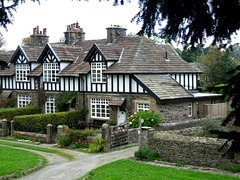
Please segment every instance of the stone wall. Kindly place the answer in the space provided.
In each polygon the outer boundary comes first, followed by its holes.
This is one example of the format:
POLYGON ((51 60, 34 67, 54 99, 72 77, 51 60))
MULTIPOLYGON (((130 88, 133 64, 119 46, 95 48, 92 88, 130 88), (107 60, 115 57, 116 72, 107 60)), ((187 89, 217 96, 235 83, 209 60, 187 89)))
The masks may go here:
POLYGON ((135 144, 139 142, 139 136, 138 131, 139 133, 139 128, 135 128, 133 129, 129 129, 128 133, 129 133, 128 145, 129 144, 135 144))
POLYGON ((159 157, 167 160, 171 162, 184 162, 195 165, 219 166, 223 166, 232 161, 222 157, 222 152, 218 151, 221 146, 226 140, 220 140, 212 138, 198 137, 194 137, 186 136, 171 134, 166 134, 154 131, 153 129, 143 129, 142 146, 147 148, 151 150, 155 150, 159 153, 159 157))

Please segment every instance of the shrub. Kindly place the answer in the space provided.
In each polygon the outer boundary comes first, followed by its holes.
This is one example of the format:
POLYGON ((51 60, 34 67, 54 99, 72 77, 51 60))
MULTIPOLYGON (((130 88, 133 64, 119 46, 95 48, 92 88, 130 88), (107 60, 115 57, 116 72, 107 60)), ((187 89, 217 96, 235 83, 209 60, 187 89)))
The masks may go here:
POLYGON ((77 96, 77 92, 65 91, 63 92, 59 92, 56 96, 55 105, 56 103, 56 108, 60 111, 65 111, 67 110, 67 106, 70 101, 70 104, 72 104, 72 99, 77 96))
POLYGON ((87 141, 83 141, 79 140, 77 141, 72 141, 72 144, 71 142, 70 146, 72 149, 79 148, 83 148, 84 149, 89 148, 90 143, 87 141))
MULTIPOLYGON (((9 98, 7 99, 1 99, 0 102, 0 108, 8 108, 13 107, 16 103, 16 99, 14 98, 9 98)), ((1 98, 1 94, 0 96, 1 98)))
POLYGON ((0 109, 0 118, 6 118, 11 117, 12 119, 16 116, 28 115, 39 114, 41 112, 39 107, 38 106, 28 105, 27 106, 19 108, 14 108, 0 109))
POLYGON ((66 147, 70 145, 72 141, 69 133, 70 130, 69 129, 66 133, 66 134, 59 133, 57 136, 58 138, 58 144, 62 147, 66 147))
POLYGON ((151 160, 156 160, 158 158, 158 154, 157 151, 150 151, 147 157, 148 160, 153 161, 151 160))
POLYGON ((201 124, 202 130, 202 132, 200 132, 199 136, 212 137, 217 137, 217 135, 212 133, 211 131, 217 130, 222 131, 226 131, 226 128, 222 126, 221 125, 221 120, 213 118, 214 117, 208 116, 206 118, 202 120, 201 124))
POLYGON ((87 140, 87 137, 88 135, 86 131, 78 130, 73 130, 75 129, 71 130, 70 129, 69 133, 71 140, 72 141, 76 141, 80 140, 83 141, 87 140))
POLYGON ((140 159, 147 159, 151 161, 157 159, 158 159, 158 155, 157 151, 150 151, 150 150, 146 148, 141 148, 143 149, 139 149, 138 151, 135 151, 134 156, 140 159))
POLYGON ((91 144, 90 144, 89 148, 89 152, 102 152, 106 151, 105 145, 105 141, 102 139, 94 139, 93 143, 91 144))
POLYGON ((57 127, 59 125, 71 125, 71 126, 78 123, 80 116, 80 111, 72 111, 68 112, 63 112, 48 114, 40 114, 32 115, 18 116, 14 117, 15 127, 17 129, 21 127, 19 126, 26 127, 30 127, 31 125, 37 127, 45 127, 49 124, 52 124, 53 127, 57 127))
POLYGON ((150 151, 148 149, 144 148, 142 149, 140 149, 134 153, 135 157, 136 157, 140 159, 146 159, 150 151))
POLYGON ((111 126, 115 126, 116 124, 117 123, 113 120, 109 120, 105 122, 107 123, 105 124, 107 124, 111 126))
POLYGON ((136 112, 128 118, 129 124, 129 128, 138 128, 139 126, 139 118, 143 119, 145 121, 142 124, 142 126, 154 127, 159 126, 162 121, 158 114, 153 113, 153 112, 144 111, 141 111, 137 112, 136 114, 136 112))

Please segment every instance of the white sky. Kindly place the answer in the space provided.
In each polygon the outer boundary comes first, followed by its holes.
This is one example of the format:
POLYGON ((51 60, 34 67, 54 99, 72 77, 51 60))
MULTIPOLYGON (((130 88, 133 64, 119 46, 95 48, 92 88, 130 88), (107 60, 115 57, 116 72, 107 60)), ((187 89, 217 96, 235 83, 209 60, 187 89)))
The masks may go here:
POLYGON ((18 8, 16 13, 14 13, 14 19, 13 25, 8 25, 8 29, 7 33, 2 27, 0 30, 7 43, 5 47, 6 50, 15 50, 17 46, 21 44, 23 38, 28 37, 33 33, 33 28, 39 25, 41 32, 43 28, 47 28, 47 33, 50 42, 59 42, 60 38, 64 36, 63 32, 65 32, 68 25, 75 23, 78 21, 80 26, 86 34, 85 35, 85 40, 94 39, 101 39, 106 38, 107 35, 106 28, 112 25, 120 25, 127 28, 127 33, 137 33, 140 29, 142 25, 136 25, 136 22, 130 23, 131 19, 138 13, 138 0, 132 0, 131 4, 126 1, 124 6, 113 6, 112 0, 99 2, 99 0, 88 0, 88 2, 81 0, 82 1, 74 0, 41 0, 40 5, 36 3, 26 0, 26 3, 20 4, 18 8))
MULTIPOLYGON (((85 40, 94 39, 102 39, 107 37, 106 28, 112 25, 120 25, 127 28, 127 34, 132 33, 137 33, 141 28, 141 24, 137 26, 136 22, 130 23, 131 19, 139 12, 138 0, 131 0, 131 4, 126 1, 124 6, 112 6, 113 0, 102 0, 102 3, 97 0, 88 0, 88 3, 84 0, 79 1, 77 0, 40 0, 40 6, 36 1, 35 3, 29 0, 26 0, 26 3, 20 4, 14 16, 15 19, 12 25, 8 25, 8 31, 2 28, 0 30, 7 43, 5 47, 6 50, 15 50, 21 43, 23 38, 28 37, 33 33, 33 28, 39 25, 41 32, 43 28, 47 28, 47 33, 50 42, 59 42, 60 38, 63 37, 66 30, 67 25, 75 23, 78 21, 80 26, 86 34, 85 35, 85 40)), ((236 43, 240 43, 240 35, 236 35, 232 42, 236 43)), ((180 44, 178 48, 182 48, 180 44)), ((177 48, 176 44, 173 45, 177 48)))

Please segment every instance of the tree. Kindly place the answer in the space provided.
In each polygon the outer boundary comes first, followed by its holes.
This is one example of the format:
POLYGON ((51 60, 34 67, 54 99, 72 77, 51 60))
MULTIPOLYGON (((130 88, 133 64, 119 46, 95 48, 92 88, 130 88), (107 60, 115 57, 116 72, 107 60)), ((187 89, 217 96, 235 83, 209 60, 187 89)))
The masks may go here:
POLYGON ((227 139, 227 140, 223 145, 221 148, 223 151, 229 142, 231 142, 231 146, 224 152, 223 156, 227 156, 233 159, 234 159, 236 154, 240 152, 240 101, 240 85, 239 81, 240 77, 240 66, 236 66, 238 67, 230 72, 231 73, 236 73, 236 75, 230 79, 228 86, 226 86, 225 91, 225 96, 229 102, 231 102, 231 104, 230 104, 232 109, 224 121, 223 120, 222 126, 226 126, 228 125, 232 126, 232 128, 229 132, 219 131, 211 131, 216 134, 221 138, 227 139))
POLYGON ((192 46, 196 43, 203 43, 207 37, 213 37, 213 45, 217 42, 223 42, 223 40, 230 40, 232 34, 236 32, 240 27, 240 4, 238 0, 210 0, 196 0, 198 1, 181 0, 177 1, 173 0, 139 0, 139 6, 140 10, 137 14, 132 20, 132 21, 136 20, 136 23, 143 22, 142 28, 139 32, 139 36, 145 33, 150 36, 156 31, 154 29, 157 23, 161 24, 164 21, 166 21, 166 26, 162 29, 160 33, 168 37, 173 40, 181 42, 185 44, 189 42, 192 46))
MULTIPOLYGON (((16 11, 16 9, 20 2, 21 3, 25 3, 25 0, 1 0, 0 3, 0 26, 5 28, 6 29, 7 29, 7 25, 12 24, 12 23, 14 19, 13 15, 13 11, 16 11)), ((40 0, 32 0, 30 1, 36 2, 40 2, 40 0)))
POLYGON ((229 81, 235 74, 229 74, 229 70, 230 71, 236 68, 236 63, 230 58, 229 53, 225 51, 221 51, 218 47, 211 47, 209 53, 205 55, 205 54, 199 57, 197 61, 199 68, 203 71, 203 75, 201 75, 201 81, 203 82, 204 86, 210 87, 214 87, 216 85, 223 84, 227 84, 229 81))
MULTIPOLYGON (((4 52, 5 51, 4 47, 6 43, 5 39, 1 36, 0 37, 0 52, 4 52)), ((0 60, 0 68, 3 69, 8 68, 8 63, 6 61, 0 60)))
POLYGON ((27 45, 31 43, 31 37, 25 37, 27 38, 23 38, 22 41, 22 45, 27 45))

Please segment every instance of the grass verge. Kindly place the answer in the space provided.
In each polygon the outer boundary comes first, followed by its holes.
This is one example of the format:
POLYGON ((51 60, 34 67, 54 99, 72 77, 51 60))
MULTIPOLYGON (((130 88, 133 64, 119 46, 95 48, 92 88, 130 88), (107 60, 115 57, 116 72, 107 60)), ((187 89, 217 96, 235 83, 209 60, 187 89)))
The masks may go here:
POLYGON ((164 179, 168 179, 189 180, 187 179, 196 180, 202 179, 211 180, 222 180, 239 179, 234 177, 214 174, 198 172, 191 171, 165 167, 156 166, 144 164, 127 160, 120 160, 113 162, 100 167, 96 169, 91 171, 81 179, 97 180, 99 179, 110 180, 114 179, 115 180, 125 179, 130 180, 140 179, 143 180, 148 179, 146 180, 164 179))
POLYGON ((5 176, 14 174, 15 176, 25 170, 28 170, 37 166, 41 163, 43 162, 43 163, 42 167, 46 162, 45 158, 44 158, 41 156, 25 150, 15 149, 10 147, 0 146, 0 177, 4 177, 5 176))
POLYGON ((70 160, 74 160, 74 157, 73 156, 59 151, 54 149, 50 149, 41 147, 34 146, 22 144, 17 143, 13 143, 4 141, 0 141, 0 144, 14 147, 18 147, 28 149, 40 151, 45 152, 58 154, 58 155, 66 158, 70 160))

